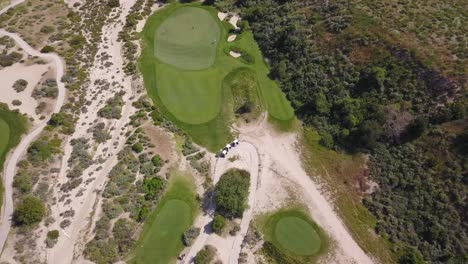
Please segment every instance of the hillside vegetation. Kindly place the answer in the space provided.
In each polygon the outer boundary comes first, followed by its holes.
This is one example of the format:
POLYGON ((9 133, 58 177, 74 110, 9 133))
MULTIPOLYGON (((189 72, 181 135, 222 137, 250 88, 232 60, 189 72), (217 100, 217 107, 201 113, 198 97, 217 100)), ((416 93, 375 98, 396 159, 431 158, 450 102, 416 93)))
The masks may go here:
MULTIPOLYGON (((391 244, 390 251, 400 263, 418 263, 423 259, 430 262, 467 262, 468 250, 465 221, 466 199, 461 193, 466 193, 466 153, 456 151, 456 142, 463 142, 462 129, 454 131, 447 128, 455 120, 466 125, 466 36, 467 6, 464 2, 420 1, 358 1, 247 0, 229 1, 217 1, 219 8, 237 9, 248 22, 263 53, 268 59, 271 69, 270 76, 276 80, 291 102, 298 116, 306 126, 315 128, 321 137, 320 144, 331 149, 354 153, 370 153, 369 174, 364 167, 362 174, 376 182, 378 187, 372 195, 366 197, 364 204, 376 218, 375 231, 391 244)), ((371 249, 370 243, 356 239, 365 250, 380 258, 381 253, 371 249)), ((343 173, 341 181, 353 188, 351 176, 343 173)), ((346 223, 354 222, 345 218, 346 223)))

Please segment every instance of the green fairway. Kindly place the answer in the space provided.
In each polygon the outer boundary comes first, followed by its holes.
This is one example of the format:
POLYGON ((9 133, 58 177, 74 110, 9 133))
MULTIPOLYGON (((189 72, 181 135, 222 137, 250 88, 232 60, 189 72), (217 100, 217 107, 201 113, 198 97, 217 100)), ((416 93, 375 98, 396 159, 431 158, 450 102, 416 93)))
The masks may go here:
POLYGON ((265 239, 268 243, 266 243, 263 251, 273 263, 281 263, 285 262, 298 263, 311 263, 315 262, 317 258, 328 251, 329 243, 328 238, 321 228, 313 221, 303 209, 294 207, 290 208, 282 209, 273 213, 265 215, 256 220, 256 225, 264 235, 265 239))
POLYGON ((281 246, 286 249, 297 255, 312 255, 319 251, 321 243, 320 238, 317 233, 312 226, 306 221, 298 217, 282 217, 277 223, 275 229, 275 235, 276 239, 281 246))
POLYGON ((286 98, 276 83, 268 78, 269 70, 255 41, 251 32, 246 30, 232 43, 227 42, 229 28, 217 18, 217 9, 196 3, 188 4, 172 3, 150 16, 142 32, 143 50, 138 62, 138 67, 144 78, 145 87, 162 114, 191 136, 195 142, 215 151, 232 139, 229 127, 234 120, 233 97, 243 93, 235 90, 239 87, 225 82, 236 83, 232 76, 241 78, 246 75, 250 81, 257 82, 252 85, 248 95, 253 100, 257 110, 267 110, 271 118, 286 124, 294 119, 294 112, 286 98), (240 58, 234 58, 229 55, 229 50, 238 48, 246 55, 240 58), (241 69, 247 74, 234 74, 241 69))
POLYGON ((214 63, 216 56, 216 49, 220 36, 220 28, 209 12, 201 8, 185 7, 181 7, 173 12, 156 30, 155 43, 155 54, 161 61, 182 69, 197 70, 210 67, 214 63))
POLYGON ((0 118, 0 156, 4 156, 3 155, 7 148, 10 136, 10 130, 9 126, 7 122, 0 118))
POLYGON ((175 263, 176 258, 183 248, 182 240, 181 240, 183 232, 187 230, 192 224, 198 210, 198 204, 195 198, 195 188, 194 184, 189 176, 180 174, 172 174, 168 190, 159 203, 156 209, 148 219, 145 224, 143 232, 130 257, 130 263, 143 263, 160 264, 175 263))

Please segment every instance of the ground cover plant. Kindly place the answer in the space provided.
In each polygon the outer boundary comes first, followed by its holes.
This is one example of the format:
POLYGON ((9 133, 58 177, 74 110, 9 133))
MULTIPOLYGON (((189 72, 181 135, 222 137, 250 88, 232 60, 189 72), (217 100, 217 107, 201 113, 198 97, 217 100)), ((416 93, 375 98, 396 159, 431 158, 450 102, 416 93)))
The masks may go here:
POLYGON ((262 216, 256 221, 256 225, 264 235, 265 243, 262 250, 268 259, 274 263, 309 263, 327 251, 329 244, 328 239, 324 232, 320 228, 301 208, 287 208, 262 216))
POLYGON ((257 91, 252 94, 259 94, 271 117, 288 123, 294 118, 294 114, 288 102, 276 84, 267 77, 269 71, 255 42, 251 33, 246 30, 235 45, 240 47, 247 53, 254 57, 254 63, 248 64, 239 59, 233 58, 225 52, 233 43, 227 43, 228 29, 225 23, 221 23, 217 17, 215 9, 197 4, 181 4, 175 3, 165 7, 149 18, 143 32, 143 50, 139 62, 139 68, 143 75, 148 93, 158 106, 163 114, 191 136, 195 142, 203 145, 214 151, 225 144, 231 137, 228 127, 231 121, 235 111, 232 107, 232 87, 223 84, 227 75, 236 69, 246 67, 256 75, 257 91), (181 23, 187 21, 192 23, 181 23))
POLYGON ((156 209, 148 218, 145 225, 139 240, 135 246, 133 251, 130 255, 130 259, 129 263, 159 263, 164 264, 173 262, 184 246, 183 241, 183 235, 186 230, 191 227, 198 211, 198 204, 195 197, 195 188, 194 184, 189 176, 177 171, 173 171, 169 183, 168 190, 160 200, 156 209))

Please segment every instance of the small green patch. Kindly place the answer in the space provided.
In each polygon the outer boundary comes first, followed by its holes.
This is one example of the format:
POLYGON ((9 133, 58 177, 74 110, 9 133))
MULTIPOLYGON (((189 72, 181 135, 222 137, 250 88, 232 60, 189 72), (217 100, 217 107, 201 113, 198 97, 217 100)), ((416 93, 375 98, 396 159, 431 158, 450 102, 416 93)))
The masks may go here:
POLYGON ((316 258, 326 253, 329 247, 328 238, 321 228, 300 208, 286 208, 261 217, 256 222, 256 224, 264 235, 266 242, 263 248, 265 255, 274 263, 309 263, 314 262, 316 258))

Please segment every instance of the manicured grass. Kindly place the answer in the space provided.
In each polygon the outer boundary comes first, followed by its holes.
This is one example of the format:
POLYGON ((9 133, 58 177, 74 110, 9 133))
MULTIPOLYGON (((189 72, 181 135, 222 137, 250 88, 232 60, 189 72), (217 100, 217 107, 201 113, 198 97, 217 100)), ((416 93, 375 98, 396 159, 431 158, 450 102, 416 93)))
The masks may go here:
POLYGON ((150 216, 146 222, 140 238, 131 254, 129 263, 143 263, 160 264, 175 263, 177 257, 184 247, 181 240, 183 232, 187 230, 192 224, 198 211, 198 203, 196 200, 195 186, 190 176, 179 172, 173 172, 170 181, 167 192, 166 192, 155 210, 150 216))
POLYGON ((352 155, 327 149, 320 144, 320 136, 315 130, 305 129, 301 145, 306 169, 309 175, 320 175, 320 181, 324 181, 329 188, 328 192, 335 198, 335 204, 340 217, 343 221, 356 241, 365 252, 375 256, 384 263, 396 263, 396 256, 390 251, 390 244, 385 239, 378 236, 374 232, 377 222, 374 216, 362 205, 361 198, 356 189, 356 185, 353 181, 353 177, 357 176, 363 173, 365 169, 365 157, 362 155, 352 155))
POLYGON ((264 252, 268 252, 267 255, 273 262, 280 263, 287 261, 297 263, 310 263, 316 260, 320 256, 327 252, 329 247, 329 243, 328 238, 323 231, 308 215, 301 207, 291 207, 282 209, 273 213, 261 216, 255 223, 263 234, 265 238, 272 245, 264 252))
POLYGON ((228 27, 225 22, 221 23, 217 17, 217 12, 214 8, 197 4, 187 4, 173 3, 163 8, 149 18, 142 33, 143 45, 142 54, 139 59, 139 69, 143 75, 148 93, 160 110, 166 117, 191 136, 195 142, 204 146, 213 152, 224 145, 233 138, 228 127, 233 120, 232 93, 236 94, 235 87, 223 85, 225 78, 232 78, 232 73, 241 68, 247 68, 255 77, 257 90, 254 94, 258 94, 261 106, 269 112, 270 117, 287 123, 294 119, 294 112, 286 98, 276 83, 268 78, 269 70, 255 41, 250 31, 244 31, 234 43, 227 43, 228 27), (237 47, 254 59, 249 64, 244 60, 231 57, 225 51, 233 47, 237 47), (193 22, 188 27, 185 20, 193 22), (213 43, 218 35, 220 40, 213 43), (161 38, 157 35, 167 34, 161 38))
POLYGON ((220 33, 220 28, 209 12, 201 8, 187 7, 181 7, 173 12, 156 30, 155 43, 155 54, 161 61, 182 69, 196 70, 208 68, 214 63, 216 56, 216 48, 219 41, 220 33))
POLYGON ((7 122, 0 118, 0 155, 3 155, 7 148, 10 136, 10 129, 8 124, 7 123, 7 122))
POLYGON ((320 237, 312 226, 306 221, 301 218, 292 216, 281 218, 277 223, 275 229, 275 237, 278 242, 281 246, 294 254, 303 256, 312 255, 316 253, 320 250, 321 242, 320 237))

